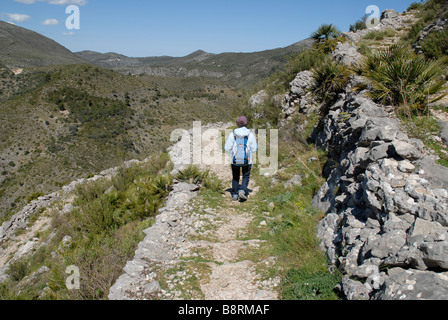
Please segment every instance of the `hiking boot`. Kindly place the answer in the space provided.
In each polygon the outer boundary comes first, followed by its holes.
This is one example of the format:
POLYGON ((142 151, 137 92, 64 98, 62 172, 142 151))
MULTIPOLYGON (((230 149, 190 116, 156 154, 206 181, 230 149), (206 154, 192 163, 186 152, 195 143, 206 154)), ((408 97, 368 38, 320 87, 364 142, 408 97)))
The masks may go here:
POLYGON ((244 200, 243 201, 247 200, 247 197, 244 191, 242 190, 239 191, 239 196, 240 200, 244 200))
POLYGON ((235 194, 233 195, 232 196, 233 201, 238 201, 239 199, 238 195, 235 194))

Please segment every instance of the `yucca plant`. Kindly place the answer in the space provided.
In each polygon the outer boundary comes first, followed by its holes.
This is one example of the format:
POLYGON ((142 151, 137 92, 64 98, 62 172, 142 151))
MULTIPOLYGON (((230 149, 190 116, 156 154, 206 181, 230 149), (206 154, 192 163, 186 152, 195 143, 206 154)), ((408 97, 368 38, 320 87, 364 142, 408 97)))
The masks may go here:
POLYGON ((205 175, 197 165, 190 165, 183 170, 179 170, 178 174, 175 177, 175 179, 182 181, 198 184, 202 182, 204 178, 205 175))
POLYGON ((345 86, 349 80, 351 73, 350 69, 346 66, 335 61, 327 59, 316 67, 312 69, 313 74, 315 83, 312 89, 313 94, 321 101, 327 103, 331 103, 335 101, 340 93, 344 91, 345 86))
POLYGON ((412 112, 425 111, 428 104, 439 100, 446 96, 444 92, 446 82, 440 77, 443 70, 440 62, 426 60, 423 56, 417 55, 406 47, 401 45, 393 45, 387 48, 378 50, 370 54, 362 60, 356 70, 358 74, 364 77, 371 86, 371 97, 384 104, 390 104, 396 107, 399 112, 410 116, 412 112))
POLYGON ((159 175, 152 179, 150 185, 149 184, 150 193, 151 195, 161 197, 159 198, 163 198, 166 196, 170 193, 172 184, 173 184, 173 180, 170 174, 167 174, 163 175, 159 175))
POLYGON ((312 34, 312 38, 316 40, 316 44, 314 46, 318 51, 324 54, 331 53, 336 48, 338 41, 344 41, 343 37, 339 37, 340 33, 338 29, 334 25, 330 24, 323 24, 312 34))

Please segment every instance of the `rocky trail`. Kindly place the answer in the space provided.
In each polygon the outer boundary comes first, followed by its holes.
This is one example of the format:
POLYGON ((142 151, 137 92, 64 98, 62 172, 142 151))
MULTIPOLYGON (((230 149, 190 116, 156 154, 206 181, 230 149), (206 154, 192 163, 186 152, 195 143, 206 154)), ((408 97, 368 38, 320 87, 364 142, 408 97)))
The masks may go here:
MULTIPOLYGON (((176 183, 170 195, 165 208, 161 209, 155 224, 144 232, 148 235, 139 246, 133 261, 128 262, 124 269, 124 273, 110 290, 109 299, 164 299, 247 300, 270 300, 277 299, 275 288, 280 280, 262 277, 263 271, 273 267, 276 258, 259 259, 257 253, 263 246, 263 241, 252 237, 248 231, 254 222, 253 208, 257 205, 257 187, 252 179, 249 188, 252 192, 247 203, 233 202, 228 192, 214 197, 199 194, 197 185, 180 182, 176 183)), ((221 165, 201 165, 201 169, 209 169, 221 179, 226 187, 231 185, 231 171, 227 164, 221 165)), ((172 148, 170 153, 176 170, 182 167, 177 161, 180 149, 185 139, 172 148)), ((203 141, 202 148, 207 149, 213 143, 217 143, 217 139, 212 137, 209 141, 203 141)), ((211 129, 225 130, 229 125, 219 124, 211 129)))
MULTIPOLYGON (((280 280, 262 276, 270 269, 274 268, 275 258, 258 254, 263 248, 264 242, 258 238, 257 233, 250 230, 263 228, 266 224, 255 219, 255 211, 260 201, 257 197, 258 188, 252 179, 249 187, 251 194, 245 203, 233 202, 229 192, 208 194, 197 185, 175 180, 165 206, 161 208, 154 224, 144 232, 147 236, 138 246, 133 259, 124 266, 123 273, 109 291, 109 300, 126 300, 157 299, 168 300, 179 299, 238 300, 277 299, 275 288, 280 280)), ((47 244, 35 236, 51 228, 51 210, 59 210, 61 214, 69 214, 73 210, 74 192, 77 185, 88 183, 103 179, 111 179, 119 172, 120 166, 106 170, 89 179, 79 179, 64 187, 59 191, 33 201, 0 227, 0 241, 4 244, 0 249, 0 282, 8 280, 7 270, 12 263, 32 254, 47 244)), ((202 150, 222 150, 220 136, 231 124, 219 124, 204 127, 217 135, 206 135, 202 144, 202 150)), ((230 188, 232 176, 227 161, 220 165, 199 165, 200 169, 212 171, 222 182, 225 188, 230 188)), ((186 167, 182 162, 182 149, 192 141, 184 137, 170 149, 171 160, 174 165, 173 174, 186 167)), ((123 167, 145 163, 151 159, 141 161, 133 160, 124 163, 123 167)), ((203 163, 214 163, 204 155, 203 163)), ((188 138, 192 137, 194 131, 190 129, 188 138)), ((229 156, 223 154, 223 160, 229 156)))

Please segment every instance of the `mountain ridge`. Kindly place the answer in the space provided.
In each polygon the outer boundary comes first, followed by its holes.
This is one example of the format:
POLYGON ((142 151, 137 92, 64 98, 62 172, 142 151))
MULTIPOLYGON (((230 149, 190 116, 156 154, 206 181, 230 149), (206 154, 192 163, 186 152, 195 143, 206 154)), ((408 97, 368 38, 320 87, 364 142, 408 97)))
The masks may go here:
POLYGON ((67 65, 72 64, 87 63, 87 61, 81 59, 69 50, 53 40, 34 31, 24 28, 2 21, 0 21, 0 46, 2 49, 0 52, 0 61, 7 66, 12 67, 33 67, 53 65, 67 65))
POLYGON ((313 38, 308 38, 283 48, 270 49, 256 52, 225 52, 217 54, 209 53, 202 50, 198 50, 186 56, 182 57, 161 56, 159 57, 130 57, 117 53, 112 52, 108 53, 102 53, 91 51, 83 51, 74 53, 79 57, 91 63, 104 68, 109 68, 122 73, 127 73, 137 75, 143 74, 150 75, 185 77, 198 77, 202 76, 206 77, 217 78, 223 81, 234 85, 249 84, 253 84, 275 71, 286 63, 286 57, 311 47, 314 43, 313 38))
POLYGON ((34 31, 5 22, 0 21, 0 62, 9 68, 25 68, 58 65, 91 64, 116 71, 124 74, 178 77, 201 77, 218 79, 228 84, 238 86, 245 85, 250 86, 285 65, 288 56, 310 47, 314 44, 314 40, 310 38, 298 42, 283 48, 277 48, 254 52, 226 52, 215 54, 199 49, 183 57, 161 56, 137 57, 131 57, 115 52, 102 53, 89 50, 73 52, 53 40, 34 31))

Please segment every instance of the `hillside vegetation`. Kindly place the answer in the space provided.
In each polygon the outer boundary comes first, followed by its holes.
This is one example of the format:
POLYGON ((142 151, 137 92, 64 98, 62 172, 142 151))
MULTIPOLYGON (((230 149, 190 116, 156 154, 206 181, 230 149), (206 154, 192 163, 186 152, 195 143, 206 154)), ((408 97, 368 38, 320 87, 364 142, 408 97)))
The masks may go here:
POLYGON ((221 83, 237 87, 251 87, 274 72, 284 67, 287 62, 287 57, 303 50, 309 48, 313 45, 314 40, 310 38, 293 44, 288 47, 249 53, 235 53, 227 52, 219 54, 212 54, 199 50, 191 54, 184 57, 158 57, 132 58, 114 53, 109 53, 103 54, 90 51, 77 52, 76 55, 96 65, 114 70, 126 74, 168 76, 193 78, 198 76, 211 78, 217 80, 221 83))
POLYGON ((1 134, 4 138, 0 143, 0 188, 2 217, 24 205, 30 195, 49 193, 72 181, 120 164, 126 160, 137 158, 142 159, 165 150, 170 144, 170 133, 177 128, 188 128, 194 120, 200 120, 206 123, 230 120, 234 115, 233 105, 240 94, 237 90, 209 79, 197 78, 192 79, 125 75, 109 70, 89 65, 72 65, 68 66, 28 69, 17 76, 5 70, 0 81, 3 94, 0 109, 1 134))

